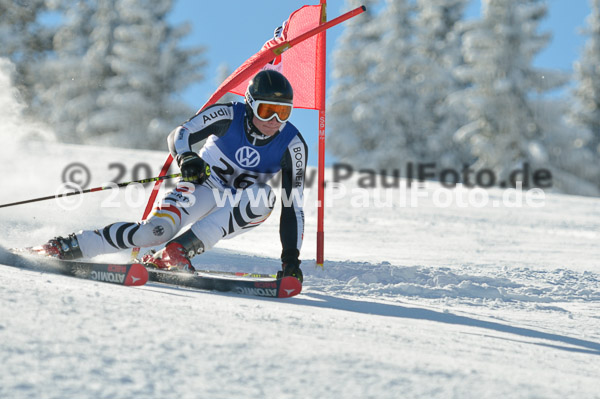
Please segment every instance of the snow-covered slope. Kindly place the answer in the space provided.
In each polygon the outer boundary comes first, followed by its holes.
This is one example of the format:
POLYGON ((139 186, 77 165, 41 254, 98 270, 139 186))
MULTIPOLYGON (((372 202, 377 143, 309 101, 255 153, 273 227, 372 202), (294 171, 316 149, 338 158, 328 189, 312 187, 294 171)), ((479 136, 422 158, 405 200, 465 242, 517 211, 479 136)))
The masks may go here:
MULTIPOLYGON (((336 200, 326 210, 326 269, 315 269, 316 190, 309 190, 307 198, 305 245, 302 252, 305 281, 303 295, 287 300, 269 300, 152 285, 139 288, 124 288, 61 276, 17 269, 2 264, 8 255, 0 249, 0 398, 128 398, 132 397, 181 398, 283 397, 324 398, 596 398, 600 371, 600 199, 548 194, 542 207, 470 206, 436 207, 432 198, 439 186, 428 185, 415 207, 401 205, 402 189, 393 190, 390 206, 375 206, 375 191, 358 191, 355 179, 345 187, 349 194, 336 200), (366 192, 370 195, 371 206, 358 206, 366 192)), ((166 154, 162 152, 146 152, 37 143, 32 145, 13 144, 2 148, 0 204, 55 193, 66 165, 81 162, 90 170, 89 188, 112 179, 122 168, 110 164, 123 163, 123 181, 130 180, 137 164, 148 163, 156 174, 166 154)), ((140 217, 144 198, 135 191, 122 190, 113 198, 110 192, 86 194, 73 210, 51 201, 0 209, 1 247, 39 244, 52 236, 140 217)), ((197 265, 224 270, 274 272, 280 265, 277 211, 264 226, 232 240, 221 242, 215 250, 194 259, 197 265)), ((501 199, 502 191, 490 191, 490 199, 501 199)), ((111 258, 127 260, 126 253, 111 258)))

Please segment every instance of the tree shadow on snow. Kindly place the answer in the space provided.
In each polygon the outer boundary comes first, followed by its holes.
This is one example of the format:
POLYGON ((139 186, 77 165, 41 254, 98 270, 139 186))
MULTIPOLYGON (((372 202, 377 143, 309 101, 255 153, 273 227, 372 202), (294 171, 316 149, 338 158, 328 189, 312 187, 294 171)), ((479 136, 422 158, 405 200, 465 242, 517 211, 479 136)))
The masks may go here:
MULTIPOLYGON (((479 320, 474 318, 420 308, 413 308, 397 305, 346 299, 313 293, 303 294, 313 299, 294 298, 290 300, 296 304, 315 307, 333 309, 372 315, 404 318, 437 322, 456 325, 461 325, 486 329, 504 333, 512 334, 523 337, 539 339, 561 343, 562 345, 540 342, 518 341, 572 352, 600 355, 600 343, 554 334, 534 330, 529 328, 517 327, 490 321, 479 320)), ((508 339, 503 337, 493 336, 499 339, 508 339)))

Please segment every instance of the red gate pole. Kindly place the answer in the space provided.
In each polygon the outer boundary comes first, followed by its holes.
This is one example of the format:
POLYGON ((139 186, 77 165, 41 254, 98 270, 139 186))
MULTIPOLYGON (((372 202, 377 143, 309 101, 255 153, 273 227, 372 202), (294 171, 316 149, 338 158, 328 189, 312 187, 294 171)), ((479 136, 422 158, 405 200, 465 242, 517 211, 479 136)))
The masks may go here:
MULTIPOLYGON (((324 267, 324 211, 325 207, 324 198, 325 178, 324 174, 325 166, 325 137, 326 115, 326 103, 325 99, 326 95, 326 31, 322 31, 317 38, 318 42, 317 47, 319 50, 318 58, 319 60, 317 77, 318 75, 317 85, 319 92, 318 98, 319 102, 318 107, 319 111, 318 128, 319 135, 318 146, 318 199, 317 232, 317 245, 316 264, 322 268, 324 267)), ((327 15, 326 10, 327 4, 326 0, 320 0, 321 8, 321 24, 327 23, 327 15)))

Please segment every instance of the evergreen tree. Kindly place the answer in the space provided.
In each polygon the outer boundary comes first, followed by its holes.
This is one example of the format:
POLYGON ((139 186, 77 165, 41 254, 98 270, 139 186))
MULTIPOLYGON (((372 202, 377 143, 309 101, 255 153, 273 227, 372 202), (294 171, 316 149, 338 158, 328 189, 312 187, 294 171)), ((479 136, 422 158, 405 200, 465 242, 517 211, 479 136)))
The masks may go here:
POLYGON ((557 71, 539 69, 532 66, 534 57, 548 44, 551 35, 538 33, 538 25, 547 13, 546 5, 541 0, 488 0, 483 3, 483 18, 469 25, 463 39, 463 52, 466 65, 458 69, 460 75, 470 86, 456 95, 456 101, 465 108, 470 122, 461 128, 457 134, 470 148, 477 161, 474 169, 492 168, 503 181, 511 171, 528 162, 531 168, 550 168, 555 176, 554 187, 572 192, 578 187, 587 193, 590 185, 583 186, 578 176, 580 167, 577 144, 581 138, 565 127, 561 117, 564 113, 564 104, 547 100, 543 94, 560 87, 568 80, 565 75, 557 71))
POLYGON ((356 163, 362 166, 382 168, 398 167, 401 163, 415 160, 412 145, 415 141, 415 125, 418 121, 411 106, 416 102, 415 77, 418 73, 418 58, 414 53, 414 28, 412 19, 413 5, 407 0, 388 0, 382 12, 372 19, 348 26, 335 57, 334 76, 341 78, 334 88, 331 99, 332 130, 330 140, 333 148, 332 152, 343 160, 356 163))
POLYGON ((459 23, 463 16, 468 0, 418 0, 417 4, 415 53, 420 56, 419 72, 415 77, 416 81, 417 101, 414 105, 414 112, 418 117, 418 122, 415 126, 415 130, 412 154, 420 161, 435 161, 442 167, 457 167, 470 158, 464 147, 454 141, 454 134, 464 121, 460 111, 452 108, 449 100, 450 95, 464 87, 453 74, 454 69, 463 64, 461 49, 461 35, 459 23))
POLYGON ((188 26, 171 27, 165 19, 172 6, 172 1, 158 0, 90 0, 76 2, 76 7, 69 7, 65 24, 61 27, 55 43, 57 58, 44 64, 40 71, 44 100, 40 108, 47 109, 47 118, 56 128, 57 132, 64 141, 146 148, 165 148, 165 136, 175 126, 195 112, 177 99, 176 94, 189 84, 201 78, 198 71, 203 64, 199 58, 201 49, 181 49, 178 43, 187 33, 188 26))
POLYGON ((420 160, 417 150, 421 143, 418 128, 420 121, 419 114, 415 112, 414 105, 418 103, 417 83, 421 76, 420 66, 424 63, 423 59, 415 50, 416 27, 414 23, 414 5, 407 0, 388 0, 387 4, 380 17, 380 22, 384 30, 381 44, 381 48, 377 50, 380 56, 379 62, 373 73, 374 89, 370 100, 371 108, 372 126, 379 135, 376 145, 377 149, 375 155, 379 167, 386 168, 410 161, 416 162, 420 160))
POLYGON ((374 9, 378 2, 374 0, 361 1, 357 0, 347 0, 346 5, 349 10, 364 4, 367 11, 359 18, 350 19, 346 22, 344 31, 338 40, 336 48, 333 54, 333 76, 335 81, 328 95, 328 146, 332 153, 344 161, 359 164, 368 162, 370 153, 375 147, 377 134, 371 125, 369 98, 373 86, 372 73, 378 62, 376 52, 370 49, 378 45, 381 38, 381 32, 374 16, 374 9))
POLYGON ((62 21, 53 40, 54 56, 38 64, 35 69, 37 80, 35 88, 38 100, 33 106, 35 114, 52 126, 60 141, 72 143, 84 143, 88 138, 84 124, 87 118, 100 110, 96 100, 103 89, 104 80, 111 74, 110 69, 105 60, 109 53, 112 41, 109 33, 104 29, 107 25, 103 23, 102 10, 109 14, 114 0, 82 1, 62 0, 58 7, 62 14, 62 21))
POLYGON ((600 70, 598 66, 600 63, 600 0, 591 0, 591 5, 592 11, 587 20, 587 26, 584 32, 589 36, 580 60, 574 63, 574 67, 575 77, 577 84, 574 94, 575 99, 570 112, 571 120, 575 125, 584 128, 589 134, 587 147, 594 153, 596 157, 600 158, 600 70))
POLYGON ((164 148, 166 134, 178 124, 190 117, 195 112, 172 95, 183 89, 189 84, 201 78, 197 68, 202 64, 193 59, 200 50, 183 50, 178 47, 178 41, 188 33, 188 26, 172 28, 165 19, 172 6, 172 1, 158 0, 118 0, 115 5, 120 24, 113 31, 114 45, 108 60, 113 74, 106 81, 106 90, 97 98, 102 110, 89 120, 90 130, 98 136, 105 132, 114 132, 107 137, 109 142, 148 148, 164 148))
POLYGON ((372 84, 369 91, 365 96, 363 114, 368 122, 369 132, 364 143, 366 165, 381 168, 398 167, 408 161, 416 161, 413 150, 415 139, 415 125, 418 121, 413 109, 416 102, 415 77, 418 72, 419 58, 414 51, 414 29, 413 18, 414 6, 407 0, 388 0, 384 9, 374 23, 382 31, 380 45, 367 49, 367 54, 377 62, 370 75, 372 84))
POLYGON ((16 1, 12 0, 0 0, 0 43, 0 57, 7 57, 15 66, 13 80, 14 84, 19 90, 23 98, 29 103, 33 97, 32 87, 35 79, 32 75, 31 66, 45 57, 47 53, 51 48, 53 29, 40 23, 40 16, 48 10, 45 0, 16 1))
MULTIPOLYGON (((454 133, 461 125, 461 120, 448 101, 450 95, 461 87, 451 71, 462 62, 460 39, 456 24, 462 16, 467 0, 419 0, 416 5, 406 0, 388 0, 379 16, 371 14, 367 20, 361 17, 347 26, 334 55, 334 75, 336 82, 330 94, 329 116, 330 122, 329 148, 343 160, 388 170, 398 168, 409 162, 437 162, 442 166, 455 166, 470 157, 453 140, 454 133)), ((366 10, 374 9, 369 5, 366 10)))

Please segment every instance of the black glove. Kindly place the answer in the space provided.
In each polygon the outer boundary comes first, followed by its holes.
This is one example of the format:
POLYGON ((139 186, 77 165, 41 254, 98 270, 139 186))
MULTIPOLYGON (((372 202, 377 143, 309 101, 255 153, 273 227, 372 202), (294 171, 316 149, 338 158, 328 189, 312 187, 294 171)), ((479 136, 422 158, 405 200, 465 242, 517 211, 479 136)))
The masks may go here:
POLYGON ((288 249, 282 251, 282 257, 281 255, 282 264, 282 271, 277 273, 277 278, 281 278, 287 276, 296 277, 302 284, 303 280, 303 275, 300 267, 301 261, 297 258, 299 258, 299 251, 296 249, 288 249))
POLYGON ((200 158, 198 154, 194 152, 186 152, 178 156, 178 161, 181 172, 182 181, 198 184, 202 184, 210 175, 210 166, 206 164, 206 162, 200 158))

